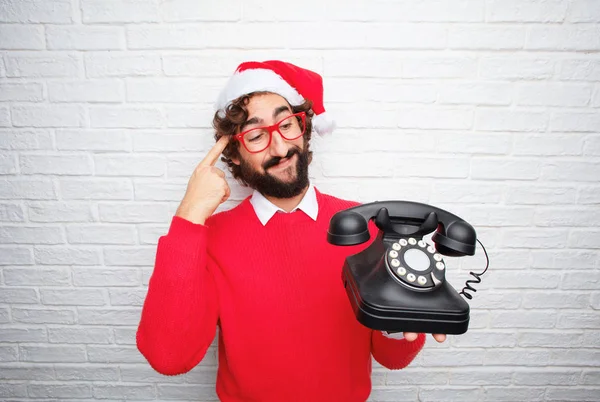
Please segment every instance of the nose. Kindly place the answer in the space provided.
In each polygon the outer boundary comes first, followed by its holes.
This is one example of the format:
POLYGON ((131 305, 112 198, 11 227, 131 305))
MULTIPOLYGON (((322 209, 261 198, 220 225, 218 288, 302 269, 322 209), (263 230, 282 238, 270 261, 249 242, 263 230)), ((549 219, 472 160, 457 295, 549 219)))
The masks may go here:
POLYGON ((277 130, 273 130, 272 134, 271 143, 269 147, 270 148, 270 152, 272 156, 281 157, 285 157, 288 152, 288 146, 287 142, 281 135, 277 130))

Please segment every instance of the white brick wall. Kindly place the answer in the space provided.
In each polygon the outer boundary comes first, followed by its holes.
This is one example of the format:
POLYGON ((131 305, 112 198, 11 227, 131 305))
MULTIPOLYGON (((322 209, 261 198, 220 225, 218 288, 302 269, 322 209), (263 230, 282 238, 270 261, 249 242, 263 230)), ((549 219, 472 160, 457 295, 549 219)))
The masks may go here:
MULTIPOLYGON (((472 222, 491 256, 491 269, 473 297, 471 330, 440 345, 430 340, 412 366, 397 373, 374 366, 372 401, 512 400, 593 401, 600 391, 600 0, 489 0, 305 1, 291 9, 289 1, 233 0, 210 2, 183 0, 0 0, 0 400, 215 400, 216 348, 189 374, 171 378, 155 374, 135 348, 134 334, 152 267, 157 238, 165 232, 195 164, 211 145, 212 102, 227 77, 241 60, 282 58, 319 71, 325 77, 327 109, 338 119, 338 134, 326 139, 315 137, 311 178, 323 191, 364 202, 382 199, 409 199, 445 207, 472 222)), ((459 289, 485 261, 480 253, 470 259, 450 260, 449 281, 459 289)), ((232 181, 232 206, 249 193, 232 181)))

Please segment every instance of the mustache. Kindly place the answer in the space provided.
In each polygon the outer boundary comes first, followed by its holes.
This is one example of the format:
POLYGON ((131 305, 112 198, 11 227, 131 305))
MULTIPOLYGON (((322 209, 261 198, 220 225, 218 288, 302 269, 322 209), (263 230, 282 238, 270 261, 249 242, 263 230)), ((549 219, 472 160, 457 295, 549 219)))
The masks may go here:
POLYGON ((300 151, 299 149, 294 147, 290 149, 284 157, 274 157, 269 160, 263 164, 263 169, 266 170, 271 167, 277 165, 283 159, 289 158, 296 154, 300 155, 300 151))

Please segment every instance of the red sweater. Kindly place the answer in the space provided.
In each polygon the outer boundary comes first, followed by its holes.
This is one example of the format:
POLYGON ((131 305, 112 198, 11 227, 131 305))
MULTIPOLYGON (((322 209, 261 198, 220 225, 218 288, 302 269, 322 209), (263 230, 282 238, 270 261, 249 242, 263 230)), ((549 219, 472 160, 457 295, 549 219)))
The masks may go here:
POLYGON ((223 402, 257 401, 264 402, 324 401, 365 402, 371 391, 371 356, 388 369, 399 369, 408 365, 422 348, 426 338, 422 334, 413 342, 391 339, 361 325, 354 316, 342 284, 341 271, 346 256, 357 253, 369 245, 335 246, 327 242, 326 235, 330 219, 335 212, 357 204, 317 192, 319 211, 316 223, 302 211, 275 214, 264 227, 257 218, 248 197, 233 209, 213 215, 202 226, 174 216, 167 234, 159 239, 155 264, 137 333, 137 347, 155 370, 168 376, 188 372, 202 360, 215 335, 218 326, 218 367, 216 391, 223 402))

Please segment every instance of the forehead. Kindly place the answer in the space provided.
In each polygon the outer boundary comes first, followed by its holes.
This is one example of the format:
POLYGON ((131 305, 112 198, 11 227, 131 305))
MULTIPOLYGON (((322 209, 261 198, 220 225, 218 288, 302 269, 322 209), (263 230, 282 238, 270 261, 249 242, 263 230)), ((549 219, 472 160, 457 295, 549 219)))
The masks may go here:
POLYGON ((285 98, 277 94, 271 93, 266 93, 253 96, 249 101, 247 105, 248 114, 249 118, 256 116, 264 117, 271 114, 273 110, 281 106, 289 106, 289 105, 285 98))

